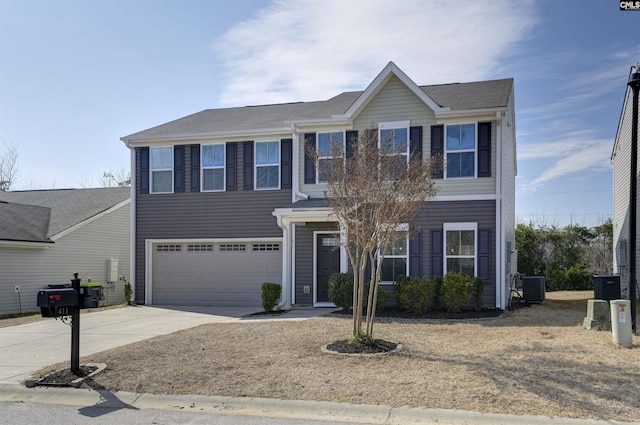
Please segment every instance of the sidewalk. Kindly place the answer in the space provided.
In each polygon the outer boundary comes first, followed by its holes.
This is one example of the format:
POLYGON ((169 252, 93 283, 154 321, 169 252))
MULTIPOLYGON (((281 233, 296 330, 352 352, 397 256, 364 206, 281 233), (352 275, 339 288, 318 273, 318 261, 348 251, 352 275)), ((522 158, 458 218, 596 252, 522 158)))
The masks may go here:
POLYGON ((375 406, 306 401, 291 401, 271 399, 193 396, 182 396, 139 394, 124 392, 112 393, 108 391, 64 388, 46 388, 40 387, 28 389, 20 385, 0 384, 0 402, 11 402, 76 406, 81 407, 94 406, 114 410, 131 408, 210 413, 215 412, 219 413, 279 418, 350 422, 364 424, 409 425, 563 425, 628 425, 632 423, 607 420, 596 420, 533 416, 496 414, 453 410, 410 408, 396 408, 380 405, 375 406))

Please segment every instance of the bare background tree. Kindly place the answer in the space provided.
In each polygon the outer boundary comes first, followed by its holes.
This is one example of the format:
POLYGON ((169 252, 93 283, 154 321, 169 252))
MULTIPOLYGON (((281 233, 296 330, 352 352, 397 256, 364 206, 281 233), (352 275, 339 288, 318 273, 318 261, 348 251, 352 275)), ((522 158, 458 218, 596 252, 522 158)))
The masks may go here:
POLYGON ((7 192, 14 188, 19 175, 18 152, 18 145, 10 145, 3 141, 4 148, 0 156, 0 191, 7 192))
POLYGON ((131 175, 130 171, 122 167, 115 170, 111 170, 104 172, 99 182, 101 187, 125 187, 131 185, 131 175))
POLYGON ((341 243, 346 249, 354 277, 352 342, 372 345, 376 303, 385 255, 392 252, 415 231, 412 223, 426 202, 436 195, 437 188, 431 179, 439 162, 434 158, 423 160, 419 151, 410 153, 408 134, 387 134, 378 142, 378 129, 367 129, 357 138, 346 141, 346 153, 341 140, 331 140, 330 148, 306 142, 306 153, 312 159, 321 178, 326 184, 325 196, 343 235, 341 243), (369 291, 365 294, 366 269, 369 264, 371 269, 369 291), (367 314, 363 316, 366 295, 367 314))

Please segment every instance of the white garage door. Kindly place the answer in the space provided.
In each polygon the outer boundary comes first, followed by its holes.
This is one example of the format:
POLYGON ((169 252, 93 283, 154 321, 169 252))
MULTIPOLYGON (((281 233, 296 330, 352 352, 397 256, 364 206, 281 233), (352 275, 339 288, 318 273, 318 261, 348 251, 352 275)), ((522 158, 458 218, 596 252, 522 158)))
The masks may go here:
POLYGON ((264 282, 282 283, 282 256, 280 242, 261 242, 195 243, 161 243, 153 245, 152 274, 152 304, 223 306, 261 306, 261 287, 264 282))

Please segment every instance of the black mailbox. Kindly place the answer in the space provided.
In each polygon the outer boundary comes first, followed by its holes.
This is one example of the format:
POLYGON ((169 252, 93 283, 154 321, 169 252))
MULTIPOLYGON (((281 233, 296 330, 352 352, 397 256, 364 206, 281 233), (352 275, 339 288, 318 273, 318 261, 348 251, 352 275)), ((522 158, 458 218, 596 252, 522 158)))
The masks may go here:
POLYGON ((78 293, 75 289, 69 288, 63 288, 59 289, 44 289, 39 291, 37 297, 37 306, 41 308, 42 317, 55 317, 71 315, 79 308, 79 298, 78 293))

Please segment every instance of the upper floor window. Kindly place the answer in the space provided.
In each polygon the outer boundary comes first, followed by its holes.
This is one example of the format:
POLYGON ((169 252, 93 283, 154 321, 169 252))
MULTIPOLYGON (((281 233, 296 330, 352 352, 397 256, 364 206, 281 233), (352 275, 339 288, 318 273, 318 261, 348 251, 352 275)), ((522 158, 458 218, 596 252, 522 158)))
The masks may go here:
POLYGON ((280 189, 280 141, 259 141, 255 143, 255 185, 256 189, 280 189))
POLYGON ((476 124, 456 124, 456 125, 446 125, 446 141, 445 145, 446 151, 446 178, 453 178, 476 177, 476 124))
POLYGON ((225 144, 212 144, 208 145, 203 145, 201 150, 202 162, 202 191, 223 191, 225 187, 225 144))
POLYGON ((344 146, 344 132, 324 132, 322 133, 317 133, 317 144, 318 164, 317 175, 316 179, 317 183, 325 183, 326 179, 323 172, 333 167, 335 161, 340 161, 343 156, 344 146), (340 152, 340 157, 336 156, 336 147, 340 152))
POLYGON ((444 273, 456 273, 471 276, 477 276, 477 270, 476 240, 477 230, 477 223, 444 223, 443 227, 444 233, 444 245, 445 256, 444 273))
MULTIPOLYGON (((395 170, 397 172, 402 169, 401 167, 408 163, 409 153, 409 121, 401 121, 397 122, 387 122, 378 124, 378 141, 381 154, 385 156, 399 166, 394 165, 391 171, 395 170)), ((386 178, 392 180, 394 176, 390 176, 386 178)))
POLYGON ((150 165, 151 193, 171 193, 173 190, 173 154, 174 148, 171 146, 167 147, 150 147, 150 165))

